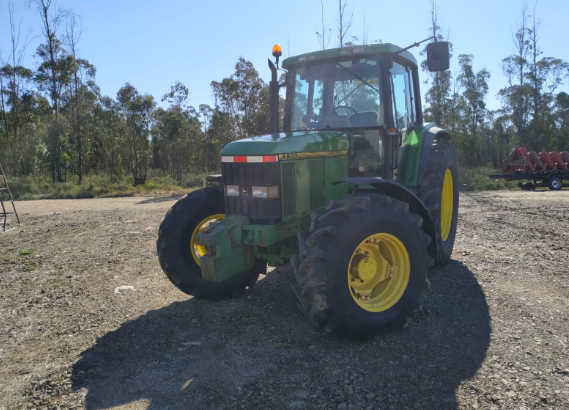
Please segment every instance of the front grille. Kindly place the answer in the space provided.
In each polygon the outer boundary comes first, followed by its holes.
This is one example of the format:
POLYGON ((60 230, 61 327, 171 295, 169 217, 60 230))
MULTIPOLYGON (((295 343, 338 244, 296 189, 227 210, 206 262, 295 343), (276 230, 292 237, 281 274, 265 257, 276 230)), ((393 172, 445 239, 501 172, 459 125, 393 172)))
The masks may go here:
POLYGON ((283 208, 284 217, 296 214, 296 162, 283 162, 282 167, 282 180, 283 182, 281 191, 283 200, 283 208))
POLYGON ((265 224, 274 224, 282 221, 281 214, 281 202, 280 198, 269 199, 251 198, 252 186, 279 186, 279 173, 278 162, 270 163, 222 163, 222 180, 223 186, 230 185, 237 185, 247 194, 239 197, 229 197, 225 196, 225 212, 229 215, 242 215, 248 217, 252 223, 265 224))

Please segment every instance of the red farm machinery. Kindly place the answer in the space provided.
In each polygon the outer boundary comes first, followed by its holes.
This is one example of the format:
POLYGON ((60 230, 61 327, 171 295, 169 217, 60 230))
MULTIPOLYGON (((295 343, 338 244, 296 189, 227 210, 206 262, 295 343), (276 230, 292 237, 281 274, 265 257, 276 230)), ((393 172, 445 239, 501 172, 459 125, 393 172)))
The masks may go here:
POLYGON ((526 180, 518 185, 524 190, 535 190, 536 187, 547 187, 552 190, 560 190, 564 187, 569 187, 569 183, 564 183, 565 180, 569 180, 569 152, 567 151, 560 153, 556 151, 549 152, 543 151, 538 154, 533 151, 528 153, 526 148, 520 147, 514 149, 506 159, 502 163, 502 174, 491 175, 490 178, 502 178, 508 181, 521 180, 526 180))

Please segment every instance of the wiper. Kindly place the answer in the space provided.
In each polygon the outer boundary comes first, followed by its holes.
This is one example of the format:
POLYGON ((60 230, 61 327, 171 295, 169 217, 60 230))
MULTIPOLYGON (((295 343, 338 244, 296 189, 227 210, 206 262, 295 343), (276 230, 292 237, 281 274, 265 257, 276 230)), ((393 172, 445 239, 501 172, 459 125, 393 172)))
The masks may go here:
POLYGON ((361 87, 361 84, 360 84, 353 90, 346 95, 343 99, 336 103, 334 103, 336 106, 340 104, 344 101, 351 95, 361 87))
POLYGON ((379 89, 376 88, 372 85, 356 74, 352 72, 345 67, 338 63, 335 64, 340 67, 349 73, 353 76, 367 85, 376 91, 379 92, 379 89))

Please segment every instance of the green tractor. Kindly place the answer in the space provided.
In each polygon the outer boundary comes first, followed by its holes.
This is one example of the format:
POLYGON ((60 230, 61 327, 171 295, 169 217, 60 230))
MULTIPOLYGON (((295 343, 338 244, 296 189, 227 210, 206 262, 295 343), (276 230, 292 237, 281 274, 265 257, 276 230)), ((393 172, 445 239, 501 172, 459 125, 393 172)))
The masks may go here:
MULTIPOLYGON (((189 193, 169 210, 160 226, 157 247, 160 265, 172 283, 182 291, 197 298, 216 299, 238 295, 255 284, 260 274, 265 274, 267 267, 292 263, 296 279, 293 288, 303 310, 318 326, 348 338, 366 339, 404 325, 408 316, 417 307, 422 290, 427 286, 427 270, 435 264, 442 265, 449 261, 455 240, 458 211, 458 163, 448 132, 431 123, 423 123, 418 63, 408 49, 421 43, 403 49, 391 44, 362 45, 325 50, 285 59, 282 63, 287 78, 280 84, 277 79, 280 46, 273 48, 276 64, 269 60, 272 77, 270 84, 270 134, 231 142, 221 152, 221 175, 207 177, 218 184, 189 193), (279 91, 286 87, 286 101, 283 117, 279 112, 279 91)), ((436 41, 427 45, 427 61, 430 71, 441 71, 449 68, 449 44, 436 41)))

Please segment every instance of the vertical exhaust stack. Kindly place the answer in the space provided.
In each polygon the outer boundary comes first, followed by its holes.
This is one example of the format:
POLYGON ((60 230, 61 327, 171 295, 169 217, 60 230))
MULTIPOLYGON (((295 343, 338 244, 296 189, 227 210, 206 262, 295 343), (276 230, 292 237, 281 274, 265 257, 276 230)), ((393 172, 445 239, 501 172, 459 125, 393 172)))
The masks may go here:
POLYGON ((561 157, 557 151, 553 151, 549 153, 549 154, 553 162, 560 168, 564 170, 569 170, 569 169, 565 163, 565 162, 561 157))
POLYGON ((282 55, 282 51, 280 45, 276 44, 273 48, 272 54, 276 59, 276 66, 269 58, 268 63, 271 73, 271 80, 269 84, 269 121, 270 133, 279 133, 279 120, 280 116, 279 111, 279 95, 280 87, 277 74, 279 59, 282 55))

